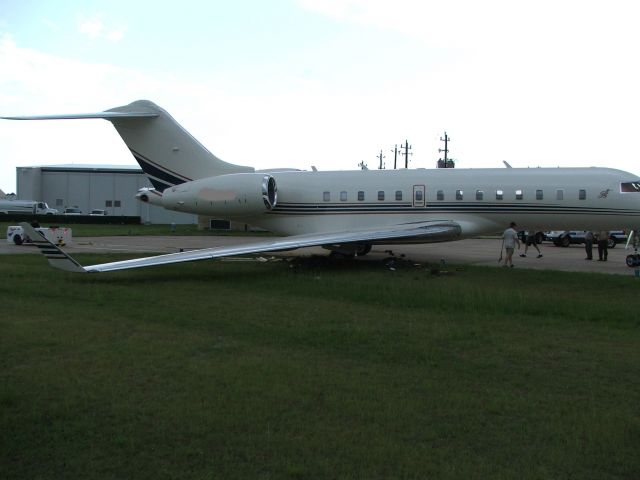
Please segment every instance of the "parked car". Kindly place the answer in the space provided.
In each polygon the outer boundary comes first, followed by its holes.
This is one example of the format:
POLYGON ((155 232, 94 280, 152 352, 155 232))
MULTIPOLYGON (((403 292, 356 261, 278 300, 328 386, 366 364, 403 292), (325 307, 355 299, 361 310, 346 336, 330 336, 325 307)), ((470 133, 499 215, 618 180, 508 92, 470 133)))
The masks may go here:
POLYGON ((88 214, 91 216, 102 216, 107 215, 107 211, 102 209, 94 209, 88 214))
POLYGON ((67 207, 69 208, 65 208, 63 212, 63 215, 83 215, 83 212, 77 207, 67 207))
MULTIPOLYGON (((545 233, 548 240, 553 242, 555 246, 567 247, 572 244, 581 244, 585 243, 585 237, 586 231, 550 231, 545 233)), ((617 231, 610 231, 608 246, 610 248, 615 248, 616 244, 622 242, 626 242, 628 237, 624 231, 621 230, 617 231)))

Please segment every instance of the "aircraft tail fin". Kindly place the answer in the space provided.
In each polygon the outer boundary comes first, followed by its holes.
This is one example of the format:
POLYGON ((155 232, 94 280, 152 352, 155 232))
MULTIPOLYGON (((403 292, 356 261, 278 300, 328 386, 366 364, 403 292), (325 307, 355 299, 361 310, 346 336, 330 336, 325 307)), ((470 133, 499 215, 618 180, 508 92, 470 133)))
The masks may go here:
POLYGON ((16 117, 0 117, 5 119, 20 120, 96 119, 104 119, 111 122, 157 191, 163 192, 166 188, 189 181, 207 177, 233 173, 245 173, 254 172, 254 168, 227 163, 216 157, 191 135, 163 109, 152 102, 145 100, 139 100, 127 105, 96 113, 26 116, 16 117))
POLYGON ((50 265, 58 269, 79 273, 86 273, 86 269, 66 253, 48 240, 39 232, 27 222, 22 222, 20 225, 32 244, 36 245, 41 253, 46 257, 50 265))

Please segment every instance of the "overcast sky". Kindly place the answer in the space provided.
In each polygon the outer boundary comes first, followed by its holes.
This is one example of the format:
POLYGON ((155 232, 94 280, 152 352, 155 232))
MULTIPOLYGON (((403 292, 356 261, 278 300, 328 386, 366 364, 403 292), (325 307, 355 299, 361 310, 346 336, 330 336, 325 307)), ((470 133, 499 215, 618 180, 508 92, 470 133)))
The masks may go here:
MULTIPOLYGON (((56 114, 100 111, 142 98, 157 102, 216 155, 229 162, 257 167, 316 167, 321 170, 356 169, 362 160, 375 169, 382 149, 387 167, 393 165, 393 147, 407 139, 412 146, 411 167, 434 168, 445 129, 451 138, 450 148, 459 168, 502 167, 505 159, 514 167, 561 166, 612 166, 640 175, 640 121, 640 1, 542 0, 531 2, 512 0, 393 0, 224 0, 161 2, 141 0, 0 0, 0 115, 56 114)), ((65 163, 136 164, 112 126, 104 120, 25 122, 0 121, 0 190, 14 192, 16 167, 65 163)))

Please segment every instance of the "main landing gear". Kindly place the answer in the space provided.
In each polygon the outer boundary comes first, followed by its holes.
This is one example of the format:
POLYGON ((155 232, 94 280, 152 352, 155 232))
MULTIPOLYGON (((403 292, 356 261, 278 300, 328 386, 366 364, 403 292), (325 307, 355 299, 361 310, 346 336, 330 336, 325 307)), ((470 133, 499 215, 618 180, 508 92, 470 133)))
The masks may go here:
POLYGON ((628 267, 636 269, 635 274, 640 277, 640 254, 638 251, 640 244, 640 239, 638 235, 639 231, 637 230, 632 230, 629 235, 627 242, 627 249, 631 241, 634 248, 634 253, 627 256, 626 259, 626 263, 628 267))

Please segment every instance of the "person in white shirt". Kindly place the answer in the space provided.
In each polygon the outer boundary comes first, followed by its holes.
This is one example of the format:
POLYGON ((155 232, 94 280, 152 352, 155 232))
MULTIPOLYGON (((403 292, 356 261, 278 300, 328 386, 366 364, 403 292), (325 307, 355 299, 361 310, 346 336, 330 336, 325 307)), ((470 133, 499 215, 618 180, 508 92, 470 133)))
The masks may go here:
POLYGON ((517 243, 518 249, 519 249, 521 245, 518 237, 517 232, 514 227, 516 227, 516 222, 511 222, 509 227, 503 233, 503 243, 506 253, 504 261, 504 266, 507 267, 508 266, 512 268, 514 267, 512 258, 517 243))

